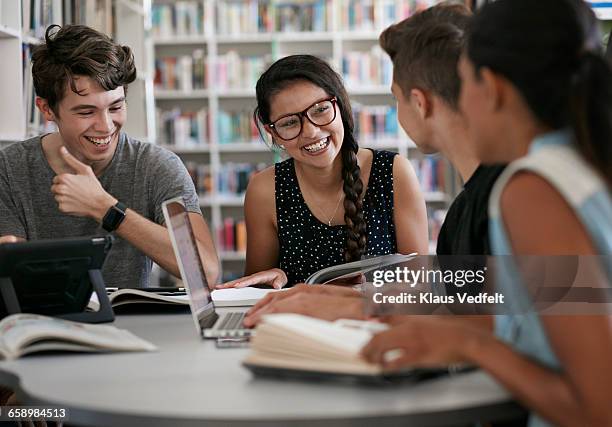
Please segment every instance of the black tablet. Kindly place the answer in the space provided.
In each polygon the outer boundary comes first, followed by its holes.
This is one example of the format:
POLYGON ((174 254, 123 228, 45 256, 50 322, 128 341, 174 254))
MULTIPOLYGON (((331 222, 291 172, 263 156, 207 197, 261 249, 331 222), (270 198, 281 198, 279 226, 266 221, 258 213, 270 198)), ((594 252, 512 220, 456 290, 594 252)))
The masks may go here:
POLYGON ((0 285, 3 289, 0 293, 0 318, 13 311, 10 304, 15 305, 11 299, 16 296, 19 306, 19 311, 53 316, 63 314, 84 312, 93 291, 91 272, 100 270, 112 243, 112 236, 45 240, 4 244, 0 245, 0 285), (11 283, 15 294, 10 293, 11 283))

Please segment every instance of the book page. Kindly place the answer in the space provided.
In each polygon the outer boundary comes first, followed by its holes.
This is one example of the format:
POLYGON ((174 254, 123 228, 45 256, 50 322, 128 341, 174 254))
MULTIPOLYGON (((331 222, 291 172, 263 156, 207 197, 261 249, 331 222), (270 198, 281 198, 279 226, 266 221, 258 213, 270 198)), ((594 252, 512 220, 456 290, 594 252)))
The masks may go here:
POLYGON ((6 352, 9 358, 18 357, 26 347, 31 344, 44 341, 50 343, 52 339, 58 342, 54 349, 63 350, 61 342, 74 343, 90 347, 94 350, 101 349, 120 351, 151 351, 157 349, 154 345, 138 337, 126 330, 119 329, 110 325, 92 325, 32 314, 15 314, 7 317, 0 321, 0 345, 6 352))

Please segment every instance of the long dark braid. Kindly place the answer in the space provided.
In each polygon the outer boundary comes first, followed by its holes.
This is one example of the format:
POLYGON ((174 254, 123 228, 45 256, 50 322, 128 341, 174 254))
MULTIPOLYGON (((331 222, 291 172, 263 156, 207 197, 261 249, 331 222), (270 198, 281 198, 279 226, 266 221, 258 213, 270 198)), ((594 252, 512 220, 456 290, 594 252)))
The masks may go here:
POLYGON ((340 76, 323 60, 311 55, 293 55, 281 59, 270 66, 259 79, 256 86, 257 107, 253 116, 262 124, 270 123, 270 98, 294 82, 302 80, 308 81, 322 88, 328 94, 337 98, 337 102, 344 128, 344 138, 341 150, 343 189, 345 196, 343 205, 345 210, 344 218, 348 229, 344 257, 347 262, 359 260, 364 252, 367 244, 366 225, 363 212, 363 203, 361 197, 364 187, 357 159, 358 144, 354 136, 354 123, 349 98, 340 76))

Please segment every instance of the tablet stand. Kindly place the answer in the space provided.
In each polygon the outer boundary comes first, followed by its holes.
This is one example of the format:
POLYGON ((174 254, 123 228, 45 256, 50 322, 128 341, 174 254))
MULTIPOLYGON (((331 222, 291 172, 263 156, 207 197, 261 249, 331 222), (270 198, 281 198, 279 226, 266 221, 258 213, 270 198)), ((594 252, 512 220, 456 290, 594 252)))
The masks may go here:
MULTIPOLYGON (((101 273, 100 269, 88 269, 89 277, 93 290, 97 295, 99 303, 99 310, 94 312, 86 311, 75 313, 70 313, 60 314, 53 316, 60 318, 73 321, 92 323, 112 322, 114 319, 114 314, 109 300, 101 273)), ((0 277, 0 294, 4 302, 7 315, 21 313, 21 308, 12 281, 10 277, 0 277)))

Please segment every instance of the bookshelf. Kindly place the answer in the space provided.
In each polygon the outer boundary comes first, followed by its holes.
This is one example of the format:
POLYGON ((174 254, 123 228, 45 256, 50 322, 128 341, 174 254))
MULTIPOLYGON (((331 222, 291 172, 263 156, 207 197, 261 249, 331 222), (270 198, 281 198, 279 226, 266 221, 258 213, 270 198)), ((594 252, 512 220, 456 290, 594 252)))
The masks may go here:
POLYGON ((130 45, 134 51, 138 72, 138 79, 130 87, 127 98, 132 107, 126 129, 133 137, 145 140, 154 140, 155 136, 152 69, 153 65, 152 47, 148 33, 150 26, 150 0, 0 0, 0 55, 5 59, 0 70, 0 87, 4 96, 0 98, 0 115, 2 122, 0 129, 0 148, 6 144, 25 139, 38 134, 54 130, 53 124, 44 123, 34 104, 35 95, 31 75, 31 47, 41 42, 48 25, 75 23, 87 25, 108 34, 120 43, 130 45))
POLYGON ((421 7, 427 7, 440 1, 390 0, 190 0, 186 1, 154 0, 152 6, 152 33, 155 61, 155 96, 157 127, 157 142, 177 153, 187 164, 204 166, 209 191, 203 192, 200 175, 195 177, 203 210, 220 251, 225 278, 242 274, 245 253, 226 247, 224 230, 227 218, 233 218, 237 223, 243 220, 243 193, 227 194, 221 191, 223 174, 228 165, 245 163, 269 165, 282 158, 282 154, 269 151, 250 124, 255 102, 254 85, 260 74, 274 61, 286 55, 308 52, 325 58, 343 76, 351 98, 359 134, 359 146, 391 150, 414 160, 415 165, 427 164, 431 173, 439 175, 431 178, 425 196, 434 221, 432 230, 438 229, 451 195, 456 193, 458 187, 454 174, 447 166, 432 167, 431 161, 421 155, 397 124, 394 101, 390 93, 392 69, 389 59, 378 45, 379 32, 392 23, 402 19, 421 7), (201 73, 196 65, 202 58, 205 64, 205 86, 200 85, 201 73), (227 133, 228 129, 241 129, 237 134, 227 133))

